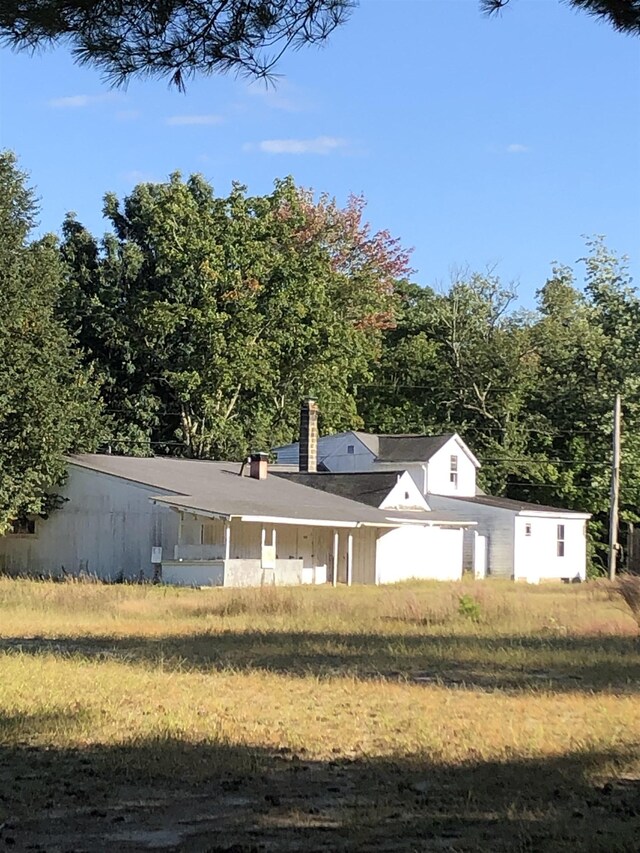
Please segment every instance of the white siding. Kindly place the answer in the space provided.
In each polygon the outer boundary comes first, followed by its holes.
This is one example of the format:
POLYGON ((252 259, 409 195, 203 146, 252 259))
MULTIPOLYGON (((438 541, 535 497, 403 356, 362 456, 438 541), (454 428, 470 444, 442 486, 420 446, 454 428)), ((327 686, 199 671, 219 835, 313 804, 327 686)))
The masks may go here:
POLYGON ((146 487, 105 474, 70 465, 68 480, 60 492, 68 500, 46 520, 36 519, 36 535, 16 537, 9 535, 0 538, 0 568, 6 571, 59 575, 63 567, 70 575, 84 572, 106 579, 118 576, 137 577, 142 571, 147 577, 151 576, 151 547, 161 545, 164 557, 172 557, 178 529, 178 514, 167 507, 153 504, 148 498, 163 491, 146 487))
POLYGON ((524 580, 535 583, 541 580, 577 579, 584 580, 586 576, 586 523, 584 519, 579 519, 522 515, 515 518, 514 576, 516 580, 524 580), (558 525, 564 525, 564 556, 558 556, 558 525), (527 525, 530 525, 530 536, 526 534, 527 525))
POLYGON ((431 457, 427 464, 427 493, 465 497, 473 497, 476 493, 476 467, 461 445, 455 438, 451 438, 446 444, 431 457), (457 457, 457 483, 451 483, 451 456, 457 457))
POLYGON ((379 506, 383 509, 412 509, 430 510, 426 500, 409 472, 405 471, 399 478, 396 484, 391 490, 384 500, 379 506))
POLYGON ((258 523, 247 523, 243 522, 238 519, 232 519, 231 523, 230 544, 230 559, 240 559, 244 560, 261 558, 262 535, 262 526, 258 523))
POLYGON ((492 507, 473 502, 462 501, 452 497, 430 494, 428 499, 433 512, 446 511, 462 521, 476 521, 478 533, 487 537, 488 543, 487 564, 487 574, 496 577, 512 578, 514 571, 514 520, 517 512, 508 509, 492 507))
POLYGON ((359 528, 352 531, 353 537, 353 552, 352 583, 357 584, 374 584, 376 581, 376 528, 359 528))
MULTIPOLYGON (((318 438, 318 464, 324 463, 331 472, 339 473, 371 470, 375 457, 371 452, 354 433, 348 432, 324 436, 318 438), (353 452, 349 453, 349 447, 353 447, 353 452)), ((276 454, 278 464, 299 465, 299 443, 296 442, 277 449, 276 454)))
POLYGON ((391 583, 414 578, 418 579, 459 580, 462 575, 463 541, 463 530, 458 528, 443 528, 414 525, 407 525, 382 533, 377 539, 378 583, 391 583))

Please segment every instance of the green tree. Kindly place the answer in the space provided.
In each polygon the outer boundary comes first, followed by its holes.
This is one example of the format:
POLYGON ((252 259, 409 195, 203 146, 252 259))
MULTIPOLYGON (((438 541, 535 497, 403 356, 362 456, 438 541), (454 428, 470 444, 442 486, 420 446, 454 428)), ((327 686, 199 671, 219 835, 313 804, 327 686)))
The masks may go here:
POLYGON ((12 153, 0 153, 0 533, 20 514, 44 512, 48 504, 47 493, 63 480, 65 468, 64 453, 94 448, 100 436, 99 405, 90 379, 72 348, 72 338, 55 317, 62 279, 62 269, 55 239, 49 236, 29 243, 37 211, 33 195, 12 153))
MULTIPOLYGON (((68 44, 79 63, 95 65, 117 85, 137 76, 168 77, 181 89, 186 79, 195 73, 235 72, 263 78, 271 76, 278 61, 287 50, 324 42, 336 28, 346 22, 358 0, 167 0, 151 3, 134 0, 107 2, 103 0, 4 0, 0 6, 0 40, 14 48, 34 50, 52 43, 68 44)), ((640 33, 640 0, 565 0, 572 6, 606 21, 622 32, 636 34, 640 33)), ((490 14, 502 10, 512 0, 479 0, 482 9, 490 14)))
POLYGON ((358 425, 354 388, 368 378, 378 352, 382 330, 393 322, 396 280, 407 268, 407 254, 384 232, 373 235, 363 221, 363 200, 352 198, 343 210, 325 195, 317 200, 288 180, 278 182, 270 196, 249 197, 242 186, 235 186, 227 198, 218 198, 199 175, 184 181, 175 173, 167 183, 138 185, 122 204, 111 194, 105 198, 105 211, 115 230, 99 246, 73 218, 66 221, 62 253, 70 273, 64 303, 68 323, 103 381, 103 393, 116 424, 114 446, 125 451, 186 453, 198 457, 238 458, 252 448, 267 448, 296 436, 298 404, 303 395, 312 392, 319 397, 326 431, 358 425))
MULTIPOLYGON (((567 0, 568 4, 596 18, 602 19, 619 31, 636 35, 640 34, 640 0, 567 0)), ((498 13, 511 3, 511 0, 481 0, 481 5, 485 12, 492 14, 498 13)))
POLYGON ((113 82, 122 83, 134 76, 168 76, 181 89, 186 78, 195 72, 234 72, 256 77, 268 77, 285 50, 323 42, 337 26, 346 20, 353 5, 352 0, 202 0, 165 0, 151 3, 132 0, 109 2, 102 0, 40 0, 36 4, 17 0, 3 0, 0 9, 0 38, 13 47, 32 50, 56 42, 69 44, 78 62, 98 66, 113 82))
POLYGON ((524 448, 520 427, 523 408, 528 391, 536 376, 536 363, 529 331, 529 316, 509 310, 515 296, 513 289, 502 285, 494 273, 457 275, 445 294, 411 284, 401 287, 404 308, 396 327, 385 334, 383 353, 374 382, 379 386, 374 393, 362 396, 363 415, 368 425, 380 431, 398 432, 460 432, 486 463, 483 470, 484 484, 499 494, 505 488, 507 472, 520 469, 524 448))
POLYGON ((519 487, 522 495, 537 501, 558 502, 570 508, 587 509, 595 515, 591 526, 597 538, 604 542, 608 523, 613 405, 616 393, 621 392, 624 403, 624 435, 622 459, 621 510, 623 519, 637 520, 640 502, 640 301, 623 262, 607 249, 601 238, 588 242, 588 255, 583 259, 586 270, 584 289, 577 287, 572 269, 558 266, 539 294, 540 317, 533 330, 539 359, 539 380, 529 399, 530 423, 535 427, 529 438, 530 452, 548 457, 544 479, 533 479, 519 487))

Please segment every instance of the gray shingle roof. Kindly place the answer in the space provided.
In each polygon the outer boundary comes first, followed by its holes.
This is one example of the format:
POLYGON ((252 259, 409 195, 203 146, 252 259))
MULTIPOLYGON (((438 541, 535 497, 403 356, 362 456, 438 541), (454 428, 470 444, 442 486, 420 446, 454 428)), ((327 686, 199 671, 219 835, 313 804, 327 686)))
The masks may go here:
POLYGON ((578 515, 587 518, 591 514, 584 512, 579 512, 546 505, 532 503, 501 497, 496 497, 483 494, 474 497, 446 496, 450 498, 467 503, 483 505, 520 512, 529 511, 536 512, 545 512, 566 515, 578 515))
POLYGON ((399 476, 403 474, 404 470, 348 473, 309 473, 272 471, 278 476, 290 481, 344 497, 377 508, 383 501, 397 482, 399 476))
POLYGON ((373 434, 358 431, 354 433, 376 457, 376 462, 426 462, 453 437, 454 433, 432 436, 417 434, 373 434))
MULTIPOLYGON (((342 473, 311 473, 275 471, 276 476, 317 489, 372 506, 378 507, 396 484, 398 477, 404 473, 404 468, 393 471, 388 470, 368 472, 342 473)), ((449 524, 453 523, 462 525, 475 524, 475 522, 462 522, 456 514, 444 511, 433 512, 429 510, 403 510, 389 509, 382 511, 387 518, 429 524, 449 524)))
POLYGON ((157 497, 159 501, 223 516, 260 516, 274 518, 290 518, 302 521, 319 520, 352 525, 359 523, 384 526, 393 525, 387 512, 272 475, 261 481, 245 476, 239 477, 240 463, 202 461, 159 457, 141 458, 94 454, 84 454, 67 457, 71 464, 134 482, 165 493, 157 497), (167 494, 180 497, 170 499, 167 494))

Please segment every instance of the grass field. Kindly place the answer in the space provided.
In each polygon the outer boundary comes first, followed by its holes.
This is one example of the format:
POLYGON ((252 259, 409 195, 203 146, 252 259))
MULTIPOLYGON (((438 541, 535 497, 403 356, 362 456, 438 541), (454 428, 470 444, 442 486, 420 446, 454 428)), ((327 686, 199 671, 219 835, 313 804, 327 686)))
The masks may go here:
POLYGON ((504 584, 408 584, 390 588, 221 590, 180 590, 157 587, 41 583, 0 579, 0 848, 57 852, 156 850, 249 853, 253 851, 638 851, 640 847, 640 643, 633 619, 602 585, 524 587, 504 584))

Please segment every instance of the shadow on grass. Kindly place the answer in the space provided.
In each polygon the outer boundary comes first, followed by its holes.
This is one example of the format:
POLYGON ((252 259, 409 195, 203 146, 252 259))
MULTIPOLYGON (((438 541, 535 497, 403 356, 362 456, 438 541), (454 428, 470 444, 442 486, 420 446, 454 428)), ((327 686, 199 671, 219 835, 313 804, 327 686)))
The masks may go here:
POLYGON ((595 691, 640 693, 640 645, 634 637, 506 637, 490 638, 451 634, 438 636, 367 634, 226 630, 155 638, 146 636, 57 638, 33 637, 0 638, 0 652, 107 660, 164 669, 211 671, 230 669, 237 671, 264 671, 301 676, 311 674, 315 676, 347 675, 363 679, 409 680, 424 684, 435 683, 473 689, 530 690, 536 688, 558 692, 595 691))
MULTIPOLYGON (((252 851, 389 851, 440 850, 467 851, 636 851, 640 830, 640 792, 636 779, 617 776, 616 766, 624 767, 632 756, 613 752, 574 752, 542 761, 481 762, 471 756, 464 766, 444 766, 419 755, 375 760, 337 758, 331 761, 308 760, 304 754, 211 742, 193 743, 171 738, 138 740, 124 746, 59 749, 36 745, 49 732, 50 719, 22 719, 22 741, 4 737, 0 750, 0 841, 18 850, 149 850, 245 853, 252 851)), ((14 721, 0 718, 0 732, 14 731, 14 721)))

